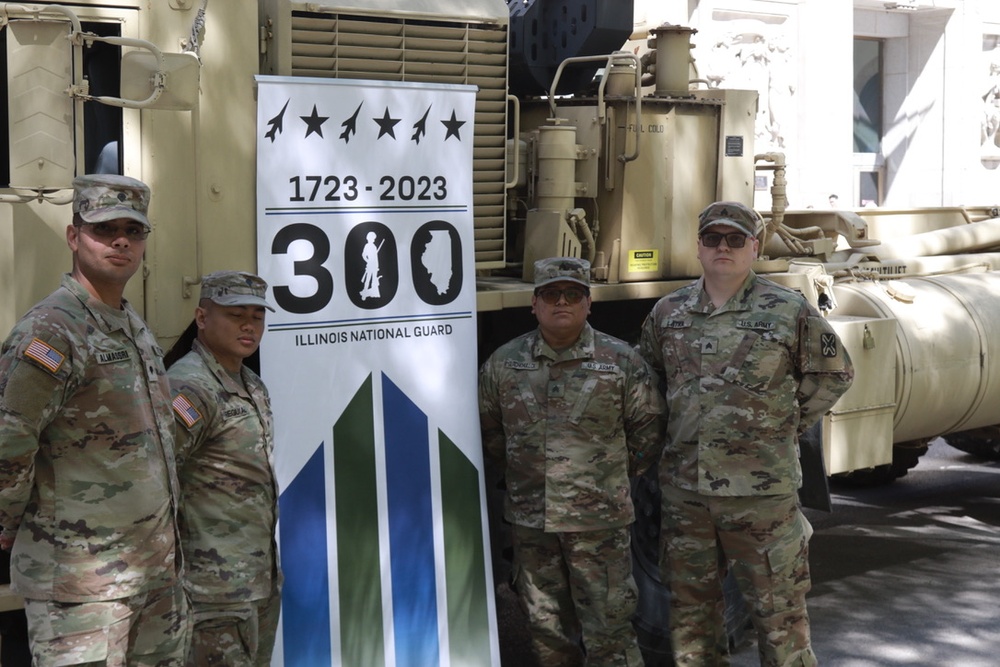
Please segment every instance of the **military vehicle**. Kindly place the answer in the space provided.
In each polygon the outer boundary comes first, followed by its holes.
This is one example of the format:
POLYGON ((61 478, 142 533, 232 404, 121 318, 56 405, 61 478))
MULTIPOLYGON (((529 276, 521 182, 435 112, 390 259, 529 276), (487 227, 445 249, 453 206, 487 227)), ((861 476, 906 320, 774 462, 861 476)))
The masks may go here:
POLYGON ((533 260, 550 255, 579 255, 591 260, 595 280, 593 325, 632 341, 652 302, 700 274, 694 251, 697 212, 714 200, 754 201, 755 175, 770 173, 772 207, 762 211, 767 241, 755 271, 803 292, 834 322, 857 367, 855 384, 823 421, 821 432, 826 473, 864 481, 887 481, 906 473, 936 436, 979 456, 1000 457, 1000 272, 1000 212, 991 206, 909 210, 788 210, 784 155, 754 152, 758 91, 711 89, 697 72, 690 27, 665 24, 635 35, 630 2, 603 0, 352 0, 227 2, 202 0, 80 0, 68 4, 0 2, 0 72, 5 110, 0 123, 0 328, 6 332, 29 307, 57 286, 70 261, 63 241, 73 176, 96 171, 121 172, 148 182, 153 193, 150 215, 155 231, 148 242, 142 280, 133 280, 126 294, 168 348, 189 323, 200 276, 222 268, 255 269, 256 75, 476 84, 474 207, 480 346, 483 353, 532 325, 529 309, 533 260))

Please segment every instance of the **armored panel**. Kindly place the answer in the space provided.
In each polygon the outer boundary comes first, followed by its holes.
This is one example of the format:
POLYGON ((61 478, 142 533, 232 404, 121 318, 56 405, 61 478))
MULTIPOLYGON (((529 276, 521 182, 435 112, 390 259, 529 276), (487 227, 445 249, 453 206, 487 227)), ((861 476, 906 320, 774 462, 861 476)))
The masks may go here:
POLYGON ((36 188, 65 188, 74 178, 76 157, 74 111, 73 100, 64 92, 72 85, 73 49, 67 37, 70 30, 70 23, 63 21, 11 21, 7 31, 7 65, 10 87, 8 95, 8 130, 10 134, 10 184, 15 187, 36 188))

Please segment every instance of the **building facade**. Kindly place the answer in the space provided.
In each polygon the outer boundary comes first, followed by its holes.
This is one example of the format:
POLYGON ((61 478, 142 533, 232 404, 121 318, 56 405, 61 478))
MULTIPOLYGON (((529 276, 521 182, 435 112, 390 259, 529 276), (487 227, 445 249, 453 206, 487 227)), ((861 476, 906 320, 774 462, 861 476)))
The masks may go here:
MULTIPOLYGON (((695 28, 692 40, 693 74, 699 86, 756 89, 760 94, 756 126, 756 153, 779 151, 786 154, 789 208, 864 207, 906 208, 967 205, 986 206, 1000 201, 1000 2, 989 0, 695 0, 665 3, 661 0, 636 0, 637 33, 665 22, 695 28)), ((771 207, 770 172, 760 171, 757 180, 756 207, 771 207)))

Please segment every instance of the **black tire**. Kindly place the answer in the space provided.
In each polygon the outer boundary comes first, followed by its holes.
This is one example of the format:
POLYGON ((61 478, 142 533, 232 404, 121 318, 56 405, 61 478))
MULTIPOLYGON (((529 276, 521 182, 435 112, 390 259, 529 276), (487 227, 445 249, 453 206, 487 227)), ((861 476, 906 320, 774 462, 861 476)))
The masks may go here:
POLYGON ((1000 426, 949 434, 942 438, 952 447, 983 460, 1000 460, 1000 426))

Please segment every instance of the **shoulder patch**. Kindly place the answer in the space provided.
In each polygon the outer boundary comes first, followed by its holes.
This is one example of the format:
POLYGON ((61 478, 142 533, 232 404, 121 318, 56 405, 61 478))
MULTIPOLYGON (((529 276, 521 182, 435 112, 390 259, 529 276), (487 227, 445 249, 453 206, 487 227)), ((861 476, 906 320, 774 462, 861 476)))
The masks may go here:
POLYGON ((839 342, 835 333, 822 333, 820 337, 820 344, 822 356, 826 358, 835 358, 838 356, 839 342))
POLYGON ((24 356, 29 358, 36 362, 53 374, 57 373, 65 360, 65 356, 60 352, 45 342, 35 337, 24 351, 24 356))
POLYGON ((172 406, 176 414, 185 424, 189 429, 203 417, 199 412, 185 395, 181 393, 176 396, 172 402, 172 406))

